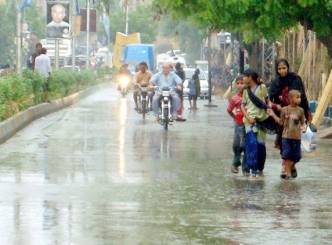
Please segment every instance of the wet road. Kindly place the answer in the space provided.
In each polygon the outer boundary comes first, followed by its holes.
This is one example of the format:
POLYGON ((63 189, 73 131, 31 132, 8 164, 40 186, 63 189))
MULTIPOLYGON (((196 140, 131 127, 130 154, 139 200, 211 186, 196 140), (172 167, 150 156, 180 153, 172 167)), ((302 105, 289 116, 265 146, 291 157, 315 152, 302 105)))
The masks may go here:
POLYGON ((201 103, 199 113, 187 113, 188 122, 176 123, 167 134, 153 120, 151 115, 145 123, 132 109, 131 98, 122 99, 111 87, 89 97, 74 106, 36 121, 0 147, 0 244, 40 245, 53 244, 233 244, 332 244, 332 186, 331 141, 321 141, 319 150, 306 156, 298 166, 299 178, 288 182, 279 180, 279 156, 270 143, 265 177, 257 180, 250 180, 230 173, 232 130, 232 123, 225 111, 225 102, 217 101, 219 108, 207 109, 201 103))

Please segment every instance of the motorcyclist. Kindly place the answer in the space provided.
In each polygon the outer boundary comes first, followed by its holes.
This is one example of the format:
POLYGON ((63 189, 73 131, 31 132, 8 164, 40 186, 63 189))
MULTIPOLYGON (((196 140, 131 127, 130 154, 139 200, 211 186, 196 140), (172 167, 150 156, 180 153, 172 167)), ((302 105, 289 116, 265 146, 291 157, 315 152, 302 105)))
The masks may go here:
POLYGON ((123 64, 120 68, 119 70, 119 74, 122 75, 126 75, 130 76, 132 75, 129 69, 129 65, 128 64, 123 64))
POLYGON ((135 75, 134 78, 134 92, 133 96, 135 104, 135 110, 138 110, 138 97, 141 94, 140 87, 147 87, 151 84, 148 82, 151 80, 152 76, 153 75, 149 72, 147 63, 145 62, 141 62, 138 66, 138 71, 135 75))
POLYGON ((129 65, 127 64, 123 64, 120 68, 118 73, 117 76, 118 87, 119 91, 121 87, 120 84, 120 80, 122 76, 125 76, 129 78, 131 82, 132 78, 132 75, 129 69, 129 65))
MULTIPOLYGON (((173 72, 171 72, 171 64, 163 64, 162 68, 162 72, 160 72, 156 74, 151 78, 150 83, 154 86, 160 88, 158 89, 169 88, 172 90, 181 90, 182 88, 182 81, 180 77, 178 76, 173 72)), ((153 110, 154 113, 157 118, 157 120, 159 119, 160 101, 161 96, 160 91, 156 91, 155 95, 154 95, 152 104, 153 110)), ((177 94, 173 92, 171 102, 171 113, 174 119, 175 117, 176 119, 176 113, 180 106, 180 100, 177 94)))

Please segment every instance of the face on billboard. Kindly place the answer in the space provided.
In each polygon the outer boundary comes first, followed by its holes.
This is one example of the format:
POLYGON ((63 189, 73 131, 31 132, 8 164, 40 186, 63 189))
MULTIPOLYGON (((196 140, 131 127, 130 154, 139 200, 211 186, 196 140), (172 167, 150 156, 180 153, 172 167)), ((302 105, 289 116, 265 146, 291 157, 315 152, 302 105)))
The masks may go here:
POLYGON ((48 3, 47 10, 47 36, 50 38, 63 38, 68 36, 70 27, 69 20, 69 4, 63 3, 48 3))
POLYGON ((69 23, 69 4, 61 3, 48 3, 47 12, 47 20, 48 24, 53 23, 60 24, 64 22, 69 23))
POLYGON ((57 23, 61 23, 64 19, 66 16, 66 10, 64 6, 60 4, 57 4, 52 6, 51 11, 52 20, 57 23))

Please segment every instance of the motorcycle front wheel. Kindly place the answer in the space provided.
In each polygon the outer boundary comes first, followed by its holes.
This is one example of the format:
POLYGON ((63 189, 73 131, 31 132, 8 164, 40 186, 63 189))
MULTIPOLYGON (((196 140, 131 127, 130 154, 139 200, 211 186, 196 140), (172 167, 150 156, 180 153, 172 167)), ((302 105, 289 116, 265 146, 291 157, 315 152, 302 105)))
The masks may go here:
POLYGON ((142 116, 144 121, 146 117, 147 108, 146 107, 146 101, 144 98, 142 101, 142 116))
POLYGON ((168 109, 165 109, 164 112, 164 128, 167 132, 168 129, 169 121, 169 113, 168 109))

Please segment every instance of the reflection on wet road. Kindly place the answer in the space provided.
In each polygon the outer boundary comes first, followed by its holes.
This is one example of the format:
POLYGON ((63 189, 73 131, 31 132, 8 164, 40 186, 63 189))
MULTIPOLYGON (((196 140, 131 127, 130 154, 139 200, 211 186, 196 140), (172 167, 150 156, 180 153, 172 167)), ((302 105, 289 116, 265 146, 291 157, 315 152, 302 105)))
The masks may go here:
POLYGON ((205 109, 202 102, 198 114, 187 113, 187 123, 176 123, 166 134, 150 115, 145 123, 132 108, 131 96, 123 100, 112 87, 91 96, 74 106, 36 121, 8 142, 0 146, 0 218, 0 244, 163 244, 332 244, 332 188, 331 141, 322 141, 318 151, 305 157, 299 165, 299 179, 287 182, 279 180, 279 156, 270 143, 265 177, 254 181, 230 174, 232 131, 232 123, 225 112, 225 102, 218 101, 219 108, 205 109))

